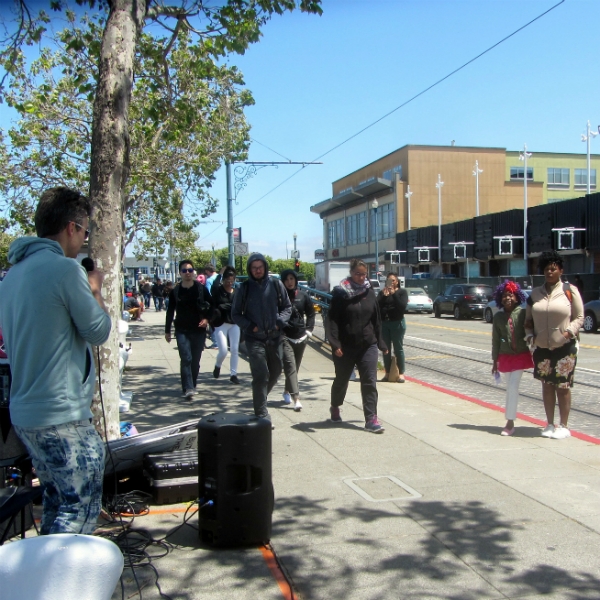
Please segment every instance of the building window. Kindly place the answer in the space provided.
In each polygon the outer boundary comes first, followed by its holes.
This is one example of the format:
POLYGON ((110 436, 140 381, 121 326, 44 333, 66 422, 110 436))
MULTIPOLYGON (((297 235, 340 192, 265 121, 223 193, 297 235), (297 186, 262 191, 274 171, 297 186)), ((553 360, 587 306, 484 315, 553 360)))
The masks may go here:
POLYGON ((398 173, 401 180, 402 176, 402 165, 397 165, 397 166, 391 169, 384 172, 383 175, 383 179, 394 181, 395 179, 394 174, 398 173))
MULTIPOLYGON (((524 167, 510 167, 510 180, 524 180, 524 167)), ((533 180, 533 168, 528 166, 527 171, 527 180, 533 180)))
POLYGON ((145 275, 149 275, 149 268, 147 267, 139 267, 139 273, 145 275))
MULTIPOLYGON (((574 183, 576 188, 582 188, 587 187, 587 169, 575 169, 575 179, 574 183)), ((590 169, 590 187, 595 189, 596 185, 596 169, 590 169)))
POLYGON ((339 219, 335 220, 328 223, 328 238, 329 248, 336 248, 344 245, 344 217, 339 219))
POLYGON ((348 245, 352 245, 366 243, 367 239, 366 224, 366 212, 363 212, 347 217, 347 241, 348 245))
POLYGON ((549 187, 568 187, 570 184, 570 170, 566 168, 548 168, 548 179, 547 183, 549 187))
MULTIPOLYGON (((394 236, 396 232, 395 211, 395 203, 389 203, 378 207, 377 219, 378 227, 378 239, 386 239, 394 236)), ((375 239, 375 209, 371 208, 370 211, 370 238, 373 242, 375 239)))

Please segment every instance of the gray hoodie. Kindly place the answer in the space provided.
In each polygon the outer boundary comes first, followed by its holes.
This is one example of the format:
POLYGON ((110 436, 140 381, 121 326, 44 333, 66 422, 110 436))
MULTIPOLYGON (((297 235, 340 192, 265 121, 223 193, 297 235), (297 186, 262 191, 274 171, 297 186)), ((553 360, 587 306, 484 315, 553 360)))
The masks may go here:
POLYGON ((12 423, 22 427, 46 427, 91 418, 90 406, 95 385, 95 369, 90 344, 99 345, 107 341, 111 328, 111 320, 94 298, 84 269, 75 260, 65 257, 59 242, 44 238, 21 237, 11 244, 8 257, 13 266, 0 285, 0 322, 12 373, 10 412, 12 423))
POLYGON ((263 255, 259 253, 254 253, 249 256, 247 263, 248 280, 242 283, 234 295, 231 313, 233 322, 237 324, 247 337, 262 341, 279 338, 291 315, 291 304, 286 290, 281 281, 268 275, 268 265, 263 255), (250 263, 261 259, 265 266, 265 278, 258 280, 253 277, 250 270, 250 263), (259 328, 255 333, 254 328, 259 328))

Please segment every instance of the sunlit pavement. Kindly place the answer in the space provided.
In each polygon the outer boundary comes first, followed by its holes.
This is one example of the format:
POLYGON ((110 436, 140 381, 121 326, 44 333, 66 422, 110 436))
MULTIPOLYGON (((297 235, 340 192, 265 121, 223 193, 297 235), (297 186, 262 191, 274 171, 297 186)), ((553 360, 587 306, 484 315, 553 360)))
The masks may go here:
MULTIPOLYGON (((340 425, 327 421, 333 369, 327 348, 315 340, 306 352, 301 371, 302 412, 296 413, 281 402, 282 383, 272 390, 270 408, 273 421, 273 483, 276 497, 271 544, 297 598, 339 599, 446 598, 454 600, 492 598, 597 599, 600 586, 600 469, 599 446, 579 439, 555 440, 540 438, 540 426, 519 419, 514 437, 499 436, 505 421, 501 411, 413 382, 379 384, 379 416, 387 430, 380 436, 365 432, 360 397, 360 383, 350 383, 340 425)), ((135 392, 131 412, 123 417, 133 422, 140 432, 164 425, 201 417, 212 412, 252 412, 248 362, 240 360, 240 387, 229 384, 227 358, 218 381, 212 377, 216 350, 204 351, 198 395, 192 402, 180 398, 178 352, 164 340, 164 313, 145 312, 145 323, 132 324, 133 353, 124 378, 124 388, 135 392)), ((187 525, 169 540, 177 546, 166 556, 155 561, 163 592, 174 598, 291 598, 288 583, 257 548, 217 550, 200 545, 197 531, 187 525)), ((185 505, 157 507, 133 524, 159 537, 181 520, 185 505)), ((159 598, 151 570, 140 571, 144 598, 159 598)), ((133 597, 136 587, 130 575, 125 574, 125 597, 133 597)), ((443 374, 437 385, 444 388, 443 374)), ((119 587, 113 597, 121 598, 119 587)))

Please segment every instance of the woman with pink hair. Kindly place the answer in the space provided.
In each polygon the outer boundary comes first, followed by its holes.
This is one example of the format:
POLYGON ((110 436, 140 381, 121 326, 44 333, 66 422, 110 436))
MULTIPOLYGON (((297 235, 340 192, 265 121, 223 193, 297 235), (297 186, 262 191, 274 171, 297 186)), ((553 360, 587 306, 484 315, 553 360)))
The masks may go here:
POLYGON ((503 308, 494 315, 492 341, 492 356, 493 362, 492 373, 495 375, 500 372, 505 374, 506 386, 506 397, 505 414, 507 421, 505 428, 500 433, 504 436, 512 436, 515 430, 514 421, 516 419, 519 394, 519 385, 524 370, 533 367, 532 357, 525 339, 525 324, 526 310, 520 307, 526 298, 517 282, 507 281, 498 286, 494 294, 497 306, 503 308))

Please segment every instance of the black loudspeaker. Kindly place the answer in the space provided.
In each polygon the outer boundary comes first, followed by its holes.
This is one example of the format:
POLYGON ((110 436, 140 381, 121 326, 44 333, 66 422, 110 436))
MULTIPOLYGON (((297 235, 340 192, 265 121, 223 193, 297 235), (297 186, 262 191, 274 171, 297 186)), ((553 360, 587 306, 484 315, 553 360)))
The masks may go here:
POLYGON ((272 482, 272 460, 271 421, 253 416, 231 413, 221 413, 204 417, 198 424, 199 484, 200 509, 199 514, 199 534, 202 542, 218 546, 237 546, 254 545, 268 542, 270 538, 274 497, 272 482))

